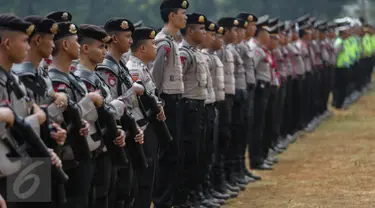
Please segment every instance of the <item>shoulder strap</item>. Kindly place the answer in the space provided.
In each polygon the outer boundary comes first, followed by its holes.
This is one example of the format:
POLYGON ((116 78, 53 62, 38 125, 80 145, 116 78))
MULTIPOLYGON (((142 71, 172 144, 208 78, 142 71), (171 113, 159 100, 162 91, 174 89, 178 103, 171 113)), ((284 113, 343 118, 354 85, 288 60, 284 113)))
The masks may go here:
MULTIPOLYGON (((63 83, 67 85, 71 88, 76 90, 81 96, 83 96, 85 95, 85 91, 84 90, 77 82, 77 80, 73 80, 68 74, 61 72, 57 69, 55 68, 53 68, 49 70, 49 74, 52 81, 53 82, 58 82, 63 83)), ((74 77, 74 78, 76 77, 72 74, 74 77)))
POLYGON ((30 76, 35 77, 36 73, 36 71, 34 67, 31 63, 26 62, 24 63, 18 64, 14 64, 12 68, 13 73, 14 73, 19 77, 26 76, 30 76))
POLYGON ((94 73, 86 70, 78 69, 73 73, 73 74, 78 77, 83 81, 88 83, 95 87, 96 85, 96 77, 94 73))
POLYGON ((184 51, 188 54, 191 61, 192 66, 193 65, 195 60, 195 57, 192 53, 188 48, 189 47, 183 46, 179 48, 179 50, 184 51))

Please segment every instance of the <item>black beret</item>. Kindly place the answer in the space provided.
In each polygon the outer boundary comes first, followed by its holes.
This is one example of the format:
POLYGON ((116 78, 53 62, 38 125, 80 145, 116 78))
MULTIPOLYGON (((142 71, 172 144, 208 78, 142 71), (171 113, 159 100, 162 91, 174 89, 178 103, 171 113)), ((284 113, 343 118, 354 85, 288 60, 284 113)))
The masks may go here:
POLYGON ((248 22, 242 19, 238 19, 237 17, 238 23, 239 21, 238 27, 241 28, 246 29, 248 25, 248 22))
POLYGON ((245 20, 249 22, 257 22, 258 20, 258 18, 254 15, 249 13, 241 12, 243 13, 239 13, 237 16, 237 18, 245 20))
POLYGON ((206 17, 204 15, 196 13, 191 13, 193 14, 187 14, 187 24, 202 24, 204 25, 206 21, 206 17))
POLYGON ((219 18, 218 24, 219 26, 223 26, 225 28, 238 27, 239 23, 238 19, 237 19, 233 17, 224 17, 220 19, 219 18))
POLYGON ((272 27, 278 24, 279 22, 279 18, 277 17, 273 18, 272 18, 268 20, 268 26, 271 27, 272 27))
POLYGON ((35 29, 34 33, 47 33, 55 35, 58 31, 58 25, 54 20, 45 18, 45 17, 33 15, 32 16, 28 16, 24 17, 24 20, 35 25, 35 29))
POLYGON ((13 15, 9 14, 0 14, 0 28, 3 28, 8 30, 21 32, 25 33, 30 36, 34 31, 35 29, 35 25, 25 21, 23 19, 13 15))
POLYGON ((77 35, 78 29, 76 25, 72 23, 68 22, 61 22, 57 24, 59 29, 57 33, 55 34, 54 39, 56 41, 62 38, 74 35, 77 35))
POLYGON ((153 39, 154 39, 156 35, 156 31, 153 29, 146 27, 136 28, 132 35, 132 37, 134 42, 142 40, 153 39))
POLYGON ((189 7, 189 2, 186 0, 163 0, 160 6, 160 10, 178 8, 184 9, 188 9, 189 7))
POLYGON ((109 36, 107 34, 104 30, 105 29, 100 28, 99 26, 87 24, 81 24, 79 27, 78 36, 81 37, 91 38, 107 44, 111 42, 112 38, 109 36))
POLYGON ((104 26, 105 31, 107 32, 116 31, 127 31, 134 32, 135 27, 134 26, 132 22, 126 19, 122 18, 112 18, 108 20, 107 20, 104 26))
POLYGON ((219 28, 219 26, 215 23, 209 20, 206 20, 205 29, 206 31, 217 32, 219 28))
POLYGON ((69 12, 65 11, 55 11, 50 13, 45 16, 46 18, 51 19, 57 22, 71 22, 72 20, 72 16, 69 12))

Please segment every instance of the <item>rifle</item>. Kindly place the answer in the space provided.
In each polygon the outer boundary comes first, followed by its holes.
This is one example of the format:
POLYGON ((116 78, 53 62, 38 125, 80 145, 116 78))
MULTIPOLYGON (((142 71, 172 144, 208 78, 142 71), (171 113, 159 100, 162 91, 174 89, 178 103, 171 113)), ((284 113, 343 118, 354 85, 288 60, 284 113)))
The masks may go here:
POLYGON ((156 135, 160 141, 163 141, 163 143, 168 143, 172 141, 173 139, 165 122, 166 121, 160 121, 156 119, 157 113, 158 115, 161 111, 158 102, 156 99, 157 98, 150 93, 152 92, 148 92, 142 82, 136 82, 144 86, 145 91, 143 95, 139 97, 143 103, 151 110, 151 117, 150 121, 154 128, 156 135))
MULTIPOLYGON (((36 157, 45 157, 50 158, 50 154, 47 147, 43 142, 41 138, 37 135, 30 125, 24 121, 25 120, 21 118, 16 115, 15 116, 15 120, 11 130, 12 135, 16 135, 19 136, 14 138, 20 142, 18 143, 23 143, 24 140, 33 150, 33 155, 36 157)), ((66 174, 61 167, 52 166, 52 174, 55 178, 58 183, 63 183, 67 182, 69 178, 66 174)), ((1 106, 3 107, 7 107, 13 110, 10 106, 6 104, 2 104, 1 106)))
POLYGON ((148 165, 142 144, 137 143, 135 140, 136 135, 139 134, 138 126, 132 114, 127 110, 126 110, 120 121, 124 129, 128 129, 129 133, 129 134, 126 138, 126 142, 129 152, 130 159, 134 162, 131 163, 141 169, 144 169, 148 167, 148 165))
MULTIPOLYGON (((48 106, 40 106, 41 109, 45 112, 46 116, 46 121, 41 125, 40 129, 41 137, 46 145, 50 148, 54 149, 55 153, 61 158, 63 145, 59 144, 51 138, 51 132, 56 132, 56 129, 52 126, 52 122, 49 117, 48 106)), ((61 181, 55 181, 57 182, 56 187, 56 202, 59 204, 65 204, 67 201, 65 193, 65 188, 64 183, 59 182, 61 181)))
POLYGON ((128 162, 124 149, 114 144, 113 142, 116 138, 118 135, 118 130, 116 120, 113 114, 109 111, 107 106, 104 106, 97 109, 99 120, 101 126, 105 126, 105 131, 103 137, 103 141, 107 149, 110 156, 112 162, 116 165, 122 166, 128 164, 128 162))
POLYGON ((69 125, 67 130, 68 134, 67 138, 69 138, 69 142, 71 146, 75 159, 79 161, 82 160, 86 160, 91 159, 91 152, 88 145, 87 140, 85 137, 80 135, 80 129, 83 128, 83 124, 80 115, 77 105, 69 100, 69 103, 67 109, 64 113, 64 118, 67 113, 71 120, 71 124, 69 125))

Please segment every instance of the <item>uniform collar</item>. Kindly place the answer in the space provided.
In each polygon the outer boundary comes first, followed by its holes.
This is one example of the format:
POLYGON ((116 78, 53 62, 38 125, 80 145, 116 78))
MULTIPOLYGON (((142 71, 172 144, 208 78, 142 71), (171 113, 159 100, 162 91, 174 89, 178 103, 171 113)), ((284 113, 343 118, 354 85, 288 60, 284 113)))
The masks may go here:
POLYGON ((79 62, 77 65, 77 70, 83 70, 92 72, 92 71, 83 65, 82 66, 79 62))
POLYGON ((133 55, 130 55, 129 57, 129 61, 135 62, 140 64, 142 67, 146 67, 146 64, 141 60, 137 57, 133 55))
POLYGON ((174 37, 169 33, 165 27, 163 29, 162 27, 161 33, 165 34, 167 36, 173 40, 174 40, 174 37))
POLYGON ((197 48, 193 46, 184 39, 183 40, 181 43, 183 47, 184 46, 188 48, 193 50, 197 50, 197 48))

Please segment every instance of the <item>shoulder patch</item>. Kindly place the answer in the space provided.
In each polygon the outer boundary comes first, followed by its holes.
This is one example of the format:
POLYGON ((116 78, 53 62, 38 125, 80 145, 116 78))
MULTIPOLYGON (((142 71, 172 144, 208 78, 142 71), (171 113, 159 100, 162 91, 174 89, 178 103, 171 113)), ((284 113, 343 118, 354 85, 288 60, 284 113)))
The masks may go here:
POLYGON ((55 83, 54 85, 53 83, 53 88, 55 92, 59 92, 64 91, 69 87, 65 84, 63 83, 55 83))
POLYGON ((184 62, 188 59, 184 56, 180 56, 181 63, 184 64, 186 63, 184 62))
POLYGON ((165 50, 165 54, 166 56, 170 53, 171 49, 170 47, 166 46, 164 46, 163 49, 165 50))
POLYGON ((116 85, 116 81, 115 77, 111 72, 108 77, 108 84, 112 87, 114 87, 116 85))

